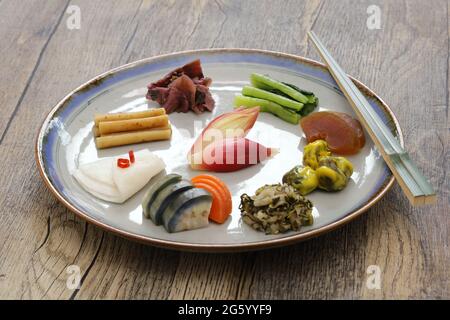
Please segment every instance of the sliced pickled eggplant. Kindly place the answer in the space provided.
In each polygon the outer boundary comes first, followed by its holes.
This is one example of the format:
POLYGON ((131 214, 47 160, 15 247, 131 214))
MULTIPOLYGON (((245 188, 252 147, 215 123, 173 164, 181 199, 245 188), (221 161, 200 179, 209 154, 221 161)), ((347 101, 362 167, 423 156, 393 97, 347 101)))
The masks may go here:
POLYGON ((151 220, 157 225, 163 224, 162 216, 167 206, 176 199, 176 198, 180 193, 189 189, 194 188, 191 182, 186 180, 182 180, 176 183, 168 185, 159 192, 155 199, 150 207, 149 214, 151 220))
POLYGON ((212 203, 212 197, 206 190, 195 188, 180 193, 170 205, 166 207, 163 216, 164 225, 167 231, 171 233, 187 230, 197 229, 208 225, 208 218, 212 203))
POLYGON ((169 174, 162 177, 153 183, 145 194, 142 203, 143 213, 145 218, 150 218, 150 209, 159 192, 169 185, 174 184, 181 181, 182 177, 177 174, 169 174))

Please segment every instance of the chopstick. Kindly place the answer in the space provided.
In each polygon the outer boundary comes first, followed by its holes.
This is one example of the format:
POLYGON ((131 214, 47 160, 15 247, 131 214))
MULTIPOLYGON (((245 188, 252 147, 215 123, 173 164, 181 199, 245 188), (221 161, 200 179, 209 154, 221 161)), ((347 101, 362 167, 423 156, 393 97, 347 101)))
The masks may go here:
POLYGON ((314 32, 310 31, 308 35, 317 49, 322 58, 326 63, 331 74, 337 83, 357 115, 359 119, 369 134, 404 192, 412 205, 432 204, 436 202, 436 195, 433 188, 417 167, 392 133, 372 107, 364 96, 338 64, 325 47, 314 32))

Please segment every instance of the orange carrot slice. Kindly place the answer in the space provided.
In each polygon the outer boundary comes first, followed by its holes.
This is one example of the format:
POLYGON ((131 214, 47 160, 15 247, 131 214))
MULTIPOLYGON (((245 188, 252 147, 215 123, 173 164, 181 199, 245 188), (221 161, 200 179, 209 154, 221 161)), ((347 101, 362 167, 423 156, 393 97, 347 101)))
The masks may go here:
POLYGON ((192 179, 193 184, 194 183, 202 183, 207 184, 216 189, 221 195, 224 200, 223 204, 222 204, 226 214, 230 214, 231 212, 231 206, 229 202, 227 193, 225 191, 219 184, 214 181, 210 179, 204 178, 198 178, 196 177, 192 179))
POLYGON ((201 179, 206 179, 212 181, 216 184, 220 186, 225 196, 227 204, 227 210, 228 214, 231 214, 232 210, 232 198, 231 193, 229 189, 225 183, 220 179, 217 177, 213 175, 206 174, 202 174, 193 178, 192 181, 198 180, 201 179))
POLYGON ((192 182, 196 188, 201 188, 207 191, 211 194, 213 199, 210 211, 209 218, 211 220, 218 223, 223 223, 228 216, 225 212, 224 204, 226 199, 223 199, 222 194, 214 187, 209 184, 198 182, 192 182))

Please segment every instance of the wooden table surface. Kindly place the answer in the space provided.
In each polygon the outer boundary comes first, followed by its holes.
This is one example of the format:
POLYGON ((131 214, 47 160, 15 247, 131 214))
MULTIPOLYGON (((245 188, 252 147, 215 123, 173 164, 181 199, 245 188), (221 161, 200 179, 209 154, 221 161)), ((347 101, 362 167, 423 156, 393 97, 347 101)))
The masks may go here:
POLYGON ((28 1, 0 0, 0 163, 0 298, 45 299, 166 299, 170 298, 209 299, 413 298, 450 298, 449 197, 449 1, 443 0, 371 1, 287 1, 263 0, 227 1, 148 0, 124 1, 77 0, 61 1, 28 1), (345 69, 377 92, 393 109, 403 129, 407 149, 440 194, 435 206, 412 208, 397 185, 375 206, 355 221, 326 235, 293 246, 265 251, 233 254, 202 254, 175 252, 137 244, 103 231, 78 218, 57 201, 41 180, 34 160, 34 142, 41 123, 52 106, 68 92, 101 72, 141 58, 188 49, 234 47, 269 49, 319 59, 306 34, 311 28, 316 32, 345 69), (81 285, 79 289, 69 289, 66 284, 70 274, 67 269, 72 264, 80 267, 81 285), (370 4, 380 7, 381 29, 369 29, 366 21, 371 18, 370 4), (379 267, 381 283, 379 289, 368 286, 372 265, 379 267), (80 29, 70 29, 77 7, 80 11, 80 29))

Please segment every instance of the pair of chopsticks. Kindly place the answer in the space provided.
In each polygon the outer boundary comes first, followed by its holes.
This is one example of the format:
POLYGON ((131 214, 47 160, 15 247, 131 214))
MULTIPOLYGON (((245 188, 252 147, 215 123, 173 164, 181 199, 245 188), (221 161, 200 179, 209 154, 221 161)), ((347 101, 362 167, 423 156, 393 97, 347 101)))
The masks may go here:
POLYGON ((359 119, 371 137, 404 192, 412 205, 419 205, 436 203, 436 195, 431 185, 422 174, 387 126, 373 109, 365 97, 342 69, 317 37, 315 33, 311 31, 307 34, 317 49, 322 58, 326 63, 330 72, 356 113, 359 119))

